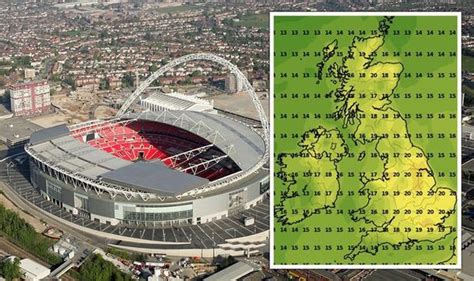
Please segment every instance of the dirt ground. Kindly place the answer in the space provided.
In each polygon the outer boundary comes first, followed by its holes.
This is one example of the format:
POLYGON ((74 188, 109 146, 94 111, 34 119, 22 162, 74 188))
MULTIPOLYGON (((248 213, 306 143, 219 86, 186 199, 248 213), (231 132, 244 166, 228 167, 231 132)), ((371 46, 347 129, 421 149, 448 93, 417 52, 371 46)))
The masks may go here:
POLYGON ((67 123, 70 118, 69 116, 59 113, 52 113, 45 115, 41 116, 30 119, 31 122, 43 127, 46 128, 65 123, 67 123))
POLYGON ((98 106, 94 113, 95 117, 95 118, 102 119, 109 118, 115 116, 117 110, 114 109, 110 107, 101 105, 102 106, 98 106))

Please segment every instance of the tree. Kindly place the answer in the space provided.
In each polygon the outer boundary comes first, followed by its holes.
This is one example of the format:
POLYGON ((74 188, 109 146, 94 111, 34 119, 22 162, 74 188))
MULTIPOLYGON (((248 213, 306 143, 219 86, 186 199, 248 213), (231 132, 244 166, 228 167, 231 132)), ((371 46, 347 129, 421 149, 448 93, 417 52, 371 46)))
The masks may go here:
POLYGON ((145 255, 142 253, 135 253, 137 254, 133 254, 132 257, 133 261, 143 262, 147 262, 145 261, 147 260, 145 255))
POLYGON ((100 53, 101 52, 95 52, 93 55, 93 59, 96 61, 98 61, 102 59, 102 57, 100 53))
POLYGON ((6 91, 3 97, 4 97, 5 101, 6 102, 10 102, 11 94, 10 90, 6 90, 6 91))
POLYGON ((160 81, 161 80, 158 79, 154 80, 151 84, 152 87, 157 87, 161 86, 160 81))
POLYGON ((464 105, 467 106, 472 106, 474 103, 474 89, 470 88, 468 85, 464 84, 462 87, 462 91, 464 95, 464 105))
POLYGON ((20 269, 20 260, 17 256, 13 261, 9 259, 4 261, 0 264, 0 274, 7 280, 12 280, 21 278, 23 275, 20 269))
POLYGON ((0 96, 0 102, 2 103, 6 103, 10 102, 10 91, 8 90, 6 90, 3 96, 0 96))
POLYGON ((152 73, 158 70, 158 68, 156 64, 152 64, 149 68, 148 71, 152 73))
POLYGON ((234 27, 234 21, 233 19, 229 19, 225 18, 227 19, 223 19, 222 24, 223 22, 223 25, 232 27, 233 25, 234 27))
POLYGON ((236 263, 236 259, 231 255, 230 255, 225 259, 224 266, 225 267, 227 267, 235 263, 236 263))
POLYGON ((152 41, 154 39, 150 32, 147 31, 144 36, 144 40, 148 41, 152 41))
POLYGON ((236 259, 232 256, 230 255, 226 257, 219 255, 216 258, 215 256, 213 263, 217 265, 217 269, 220 270, 221 270, 235 263, 236 263, 236 259))
POLYGON ((101 39, 102 39, 106 38, 108 34, 106 30, 104 30, 100 32, 99 37, 101 39))
POLYGON ((14 62, 12 66, 13 68, 22 67, 31 67, 31 57, 29 56, 22 56, 14 59, 14 62))
POLYGON ((191 84, 192 82, 191 78, 190 77, 186 77, 186 78, 183 82, 183 84, 191 84))
POLYGON ((65 83, 71 86, 72 90, 76 90, 76 87, 74 79, 72 76, 68 76, 62 81, 65 83))
POLYGON ((110 84, 108 80, 103 78, 103 79, 100 80, 99 89, 102 90, 109 90, 110 88, 110 84))
POLYGON ((85 54, 89 53, 89 47, 87 46, 82 46, 79 50, 79 51, 81 54, 85 54))
POLYGON ((122 78, 122 83, 124 86, 125 87, 133 87, 134 83, 134 77, 132 73, 128 72, 122 78))
POLYGON ((108 261, 104 260, 101 255, 94 254, 93 256, 88 259, 84 263, 80 268, 79 272, 81 281, 97 280, 101 280, 105 281, 109 280, 118 281, 125 281, 132 280, 131 275, 123 273, 116 268, 115 265, 108 261))
POLYGON ((130 253, 126 251, 117 249, 112 247, 110 247, 105 249, 106 252, 121 258, 127 260, 131 261, 130 253))
POLYGON ((53 265, 59 264, 62 261, 61 258, 51 253, 49 249, 54 241, 47 238, 36 232, 34 228, 23 219, 16 213, 7 209, 0 204, 0 233, 1 235, 24 249, 28 249, 29 252, 53 265))

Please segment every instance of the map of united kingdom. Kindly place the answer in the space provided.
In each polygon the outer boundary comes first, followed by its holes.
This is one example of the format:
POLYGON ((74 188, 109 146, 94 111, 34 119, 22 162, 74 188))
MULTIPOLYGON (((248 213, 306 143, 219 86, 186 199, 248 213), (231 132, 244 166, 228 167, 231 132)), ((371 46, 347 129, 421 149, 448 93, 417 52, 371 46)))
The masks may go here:
POLYGON ((293 16, 278 15, 274 17, 274 136, 274 265, 457 265, 457 210, 457 16, 373 16, 369 17, 293 16))

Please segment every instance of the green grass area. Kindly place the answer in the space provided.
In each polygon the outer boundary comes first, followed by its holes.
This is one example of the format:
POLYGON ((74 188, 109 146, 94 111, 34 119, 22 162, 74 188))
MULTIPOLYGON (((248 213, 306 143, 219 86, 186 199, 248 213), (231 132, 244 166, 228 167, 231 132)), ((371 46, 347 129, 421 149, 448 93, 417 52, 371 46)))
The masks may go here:
POLYGON ((140 253, 133 253, 118 249, 110 247, 105 249, 106 252, 121 258, 127 260, 131 262, 137 261, 141 262, 145 262, 146 261, 146 257, 144 254, 140 253))
POLYGON ((462 58, 462 69, 463 71, 474 72, 474 57, 465 55, 463 55, 462 58))
POLYGON ((191 5, 178 5, 180 6, 162 7, 158 8, 157 12, 158 11, 160 13, 178 13, 185 12, 200 8, 203 6, 191 5))
POLYGON ((269 29, 269 15, 267 14, 249 14, 245 15, 239 19, 240 21, 235 23, 238 25, 249 27, 255 27, 260 28, 269 29))
POLYGON ((102 256, 95 254, 86 260, 84 264, 80 267, 79 271, 80 275, 79 279, 80 281, 101 280, 116 280, 129 281, 133 280, 131 275, 124 273, 117 268, 114 264, 110 262, 105 260, 102 256))

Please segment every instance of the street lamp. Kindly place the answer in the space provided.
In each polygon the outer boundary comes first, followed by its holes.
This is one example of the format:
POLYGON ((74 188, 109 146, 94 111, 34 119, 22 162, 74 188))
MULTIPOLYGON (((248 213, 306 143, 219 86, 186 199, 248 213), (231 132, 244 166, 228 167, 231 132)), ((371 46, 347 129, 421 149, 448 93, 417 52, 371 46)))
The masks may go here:
POLYGON ((215 245, 216 247, 215 238, 215 234, 216 233, 212 232, 212 236, 213 250, 213 261, 215 257, 215 245))

